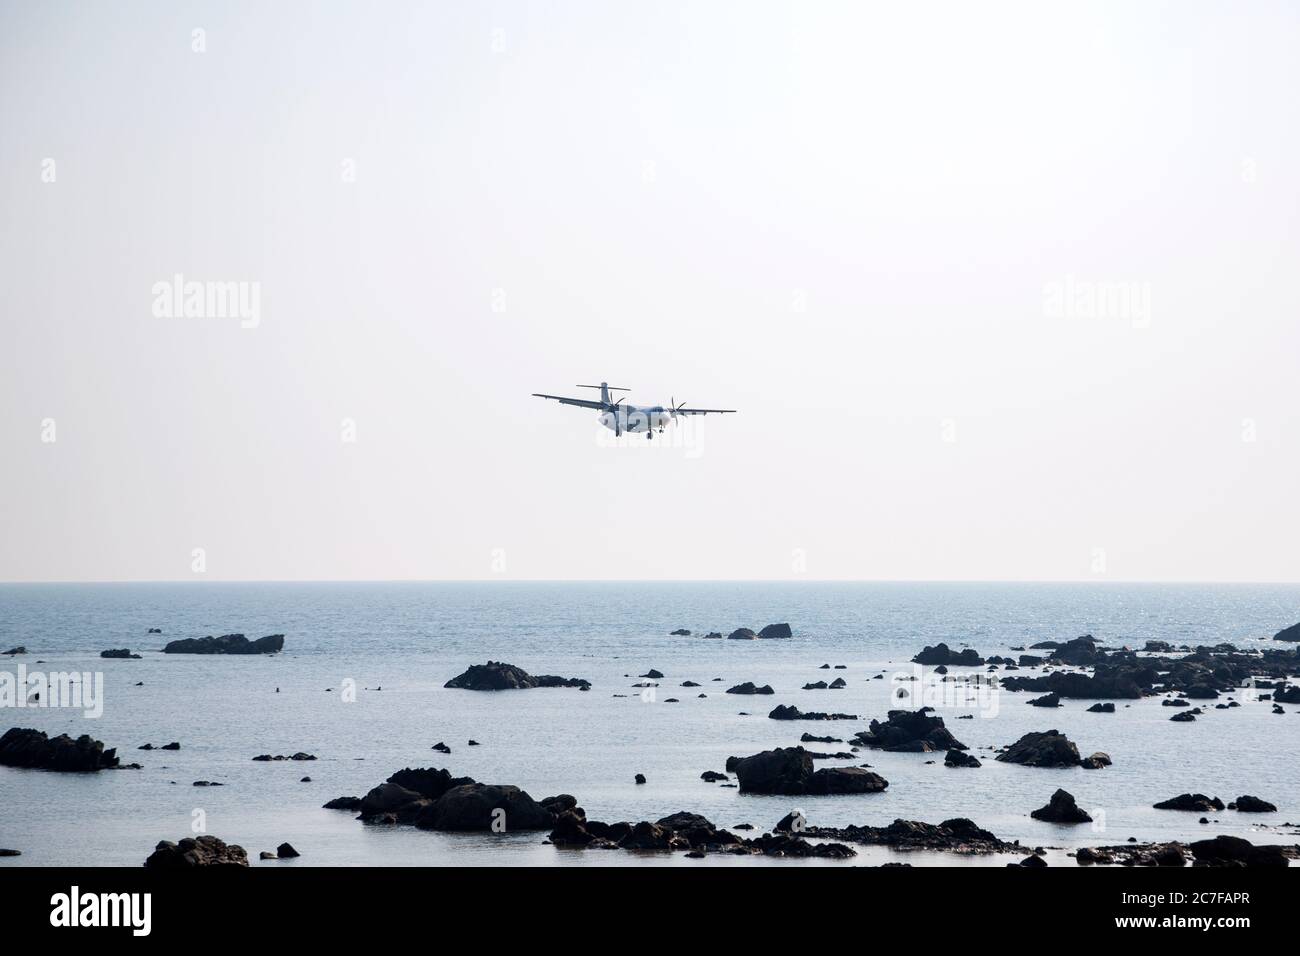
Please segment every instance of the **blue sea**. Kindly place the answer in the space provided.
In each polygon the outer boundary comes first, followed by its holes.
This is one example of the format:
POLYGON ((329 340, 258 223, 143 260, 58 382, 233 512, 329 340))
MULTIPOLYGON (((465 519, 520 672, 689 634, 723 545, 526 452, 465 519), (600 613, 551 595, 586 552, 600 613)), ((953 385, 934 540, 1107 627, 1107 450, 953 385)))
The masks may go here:
MULTIPOLYGON (((140 865, 160 839, 178 840, 200 829, 246 848, 255 865, 869 865, 899 859, 915 865, 1004 864, 1006 859, 861 849, 853 862, 560 850, 544 843, 546 833, 424 833, 409 827, 364 826, 352 814, 320 808, 329 798, 362 794, 402 767, 441 766, 488 783, 518 784, 536 798, 572 793, 591 817, 609 822, 700 812, 721 826, 749 823, 768 830, 794 807, 819 827, 967 817, 1004 839, 1050 848, 1051 864, 1074 865, 1064 851, 1082 845, 1242 835, 1255 842, 1295 843, 1300 820, 1300 709, 1254 701, 1174 724, 1157 698, 1118 703, 1113 715, 1086 713, 1087 701, 1066 701, 1057 711, 1027 705, 1030 694, 996 694, 996 704, 939 708, 949 727, 985 765, 978 770, 943 767, 942 755, 861 751, 852 763, 868 763, 890 782, 885 793, 811 798, 754 796, 701 781, 703 770, 722 771, 728 757, 797 743, 802 732, 845 738, 883 715, 922 645, 974 646, 983 655, 1015 656, 1010 647, 1090 633, 1109 646, 1175 643, 1278 647, 1270 638, 1300 618, 1300 585, 989 584, 989 583, 158 583, 0 585, 0 651, 25 644, 29 654, 0 660, 0 668, 103 673, 103 716, 62 708, 0 710, 0 732, 21 725, 50 733, 91 734, 143 769, 70 775, 0 768, 0 846, 23 851, 0 865, 140 865), (1099 772, 1000 765, 985 748, 1004 746, 1031 730, 1061 729, 1083 752, 1107 751, 1114 765, 1099 772), (443 684, 473 663, 506 660, 533 673, 588 678, 591 692, 554 688, 489 694, 445 689, 443 684), (286 649, 272 657, 162 655, 166 640, 241 632, 251 637, 284 633, 286 649), (1200 825, 1197 814, 1157 811, 1150 804, 1190 790, 1223 797, 1251 793, 1277 804, 1278 814, 1221 813, 1200 825), (1030 819, 1059 786, 1096 818, 1092 825, 1064 827, 1030 819), (790 622, 792 640, 730 641, 701 639, 705 632, 790 622), (859 714, 861 721, 786 722, 766 718, 775 704, 859 714), (256 863, 257 853, 290 841, 303 855, 296 861, 256 863), (734 683, 772 684, 774 697, 741 697, 722 692, 734 683), (253 762, 256 755, 313 753, 316 762, 253 762), (845 690, 801 690, 804 683, 844 676, 845 690), (651 694, 632 686, 654 667, 665 675, 651 694), (130 647, 142 660, 101 660, 102 649, 130 647), (179 741, 180 751, 138 751, 140 744, 179 741)), ((847 750, 847 744, 808 745, 812 750, 847 750)))

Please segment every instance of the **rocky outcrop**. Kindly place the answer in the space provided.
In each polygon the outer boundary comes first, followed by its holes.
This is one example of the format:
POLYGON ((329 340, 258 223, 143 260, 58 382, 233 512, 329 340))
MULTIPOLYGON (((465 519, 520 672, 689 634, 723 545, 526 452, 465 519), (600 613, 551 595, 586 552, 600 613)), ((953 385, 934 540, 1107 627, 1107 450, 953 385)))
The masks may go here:
POLYGON ((1200 793, 1185 793, 1175 797, 1153 804, 1153 808, 1158 809, 1206 813, 1225 810, 1225 804, 1217 797, 1212 798, 1200 793))
POLYGON ((355 796, 345 796, 331 800, 322 806, 325 809, 351 811, 355 812, 361 810, 362 798, 355 796))
POLYGON ((1073 795, 1062 789, 1057 789, 1050 799, 1047 805, 1031 812, 1031 817, 1047 822, 1067 824, 1074 824, 1092 822, 1092 817, 1078 806, 1073 795))
POLYGON ((1277 806, 1256 796, 1244 795, 1238 797, 1232 802, 1228 804, 1228 809, 1248 813, 1272 813, 1277 811, 1277 806))
POLYGON ((967 855, 1024 850, 1016 844, 1004 842, 966 818, 953 818, 937 825, 900 819, 885 827, 853 826, 842 828, 827 828, 804 826, 800 832, 805 836, 838 840, 866 845, 886 846, 901 850, 938 850, 967 855))
POLYGON ((492 691, 514 689, 528 689, 548 687, 577 687, 585 690, 591 686, 589 680, 546 675, 535 676, 514 665, 502 662, 489 661, 482 665, 472 665, 463 673, 445 683, 443 687, 481 691, 492 691))
POLYGON ((932 647, 927 646, 912 658, 913 663, 934 666, 938 665, 953 666, 983 666, 985 662, 975 649, 967 648, 959 652, 952 651, 946 643, 940 643, 932 647))
POLYGON ((123 648, 121 649, 108 649, 100 652, 101 659, 141 659, 141 655, 132 653, 129 648, 123 648))
POLYGON ((483 831, 506 832, 548 829, 555 823, 555 815, 517 786, 469 783, 453 787, 417 815, 414 821, 416 828, 449 831, 483 831))
POLYGON ((942 717, 933 716, 933 708, 924 707, 916 711, 897 710, 889 711, 886 722, 872 720, 868 730, 856 733, 854 742, 866 747, 895 752, 910 752, 923 753, 953 750, 967 750, 967 746, 959 741, 946 729, 942 717))
POLYGON ((826 768, 814 771, 812 755, 802 747, 782 748, 728 761, 728 769, 735 773, 742 793, 780 794, 785 795, 826 795, 880 792, 887 788, 888 783, 879 775, 860 767, 826 768))
POLYGON ((1066 737, 1054 729, 1044 732, 1032 732, 1025 735, 994 758, 1000 762, 1014 763, 1034 767, 1061 767, 1080 766, 1081 762, 1077 746, 1066 737))
POLYGON ((802 712, 792 705, 779 705, 768 714, 769 718, 779 720, 857 720, 859 716, 843 713, 809 712, 802 712))
POLYGON ((159 842, 154 851, 145 861, 145 867, 151 869, 184 869, 196 867, 245 867, 249 865, 246 851, 238 845, 228 844, 213 835, 201 835, 193 838, 185 838, 176 843, 165 841, 159 842))
POLYGON ((1061 699, 1059 694, 1053 692, 1027 702, 1032 706, 1046 708, 1057 708, 1061 706, 1061 699))
POLYGON ((949 749, 945 755, 944 766, 952 768, 978 768, 983 765, 978 759, 957 749, 949 749))
POLYGON ((774 623, 766 626, 761 629, 757 635, 759 639, 787 639, 792 637, 792 631, 789 623, 774 623))
POLYGON ((162 651, 169 654, 217 654, 244 655, 277 653, 284 648, 284 635, 280 634, 269 635, 250 642, 243 634, 228 634, 217 637, 211 636, 170 641, 162 651))
POLYGON ((1274 635, 1274 640, 1286 642, 1300 642, 1300 622, 1285 628, 1274 635))
POLYGON ((73 740, 67 733, 51 739, 43 732, 27 728, 12 728, 0 738, 0 765, 63 772, 88 772, 119 767, 119 761, 114 748, 106 749, 103 743, 84 734, 73 740))
POLYGON ((1289 865, 1289 857, 1295 856, 1295 850, 1273 845, 1255 845, 1241 838, 1222 835, 1215 838, 1191 843, 1189 848, 1196 859, 1196 865, 1215 866, 1284 867, 1289 865))
POLYGON ((12 656, 28 654, 27 647, 19 645, 21 646, 16 646, 4 652, 0 653, 0 656, 12 656))
POLYGON ((682 811, 651 822, 609 824, 587 819, 580 807, 561 814, 549 839, 557 847, 573 849, 617 849, 647 851, 681 851, 696 859, 711 853, 792 857, 850 858, 856 853, 842 844, 816 844, 789 833, 772 833, 748 840, 716 826, 703 816, 682 811))
POLYGON ((757 686, 753 683, 747 681, 727 689, 725 693, 740 695, 770 695, 774 694, 774 689, 769 685, 757 686))

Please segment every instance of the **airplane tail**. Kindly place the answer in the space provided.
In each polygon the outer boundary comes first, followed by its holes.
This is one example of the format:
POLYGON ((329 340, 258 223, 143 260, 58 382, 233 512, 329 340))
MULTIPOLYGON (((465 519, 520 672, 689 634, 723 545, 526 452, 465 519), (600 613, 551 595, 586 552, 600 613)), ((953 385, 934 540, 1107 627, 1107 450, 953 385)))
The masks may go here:
POLYGON ((610 404, 610 391, 630 391, 626 388, 608 386, 607 382, 603 382, 599 385, 579 385, 575 387, 591 388, 600 390, 602 403, 607 405, 610 404))

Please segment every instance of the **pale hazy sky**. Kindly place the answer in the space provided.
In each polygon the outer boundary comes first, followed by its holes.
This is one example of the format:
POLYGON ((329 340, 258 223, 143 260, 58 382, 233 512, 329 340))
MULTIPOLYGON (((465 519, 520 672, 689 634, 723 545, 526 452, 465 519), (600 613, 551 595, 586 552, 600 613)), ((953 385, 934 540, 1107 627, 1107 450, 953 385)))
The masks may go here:
POLYGON ((1300 392, 1300 11, 1289 3, 179 3, 4 3, 0 8, 0 580, 483 578, 1300 580, 1300 392), (529 397, 601 380, 632 387, 631 399, 739 408, 668 441, 609 441, 590 413, 529 397), (187 280, 259 283, 259 318, 156 316, 154 283, 187 280))

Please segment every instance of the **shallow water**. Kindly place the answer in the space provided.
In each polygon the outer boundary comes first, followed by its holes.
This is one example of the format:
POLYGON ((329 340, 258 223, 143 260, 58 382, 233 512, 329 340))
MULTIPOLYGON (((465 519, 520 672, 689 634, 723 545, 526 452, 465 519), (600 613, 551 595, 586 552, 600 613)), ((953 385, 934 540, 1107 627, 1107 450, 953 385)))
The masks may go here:
MULTIPOLYGON (((572 792, 594 820, 651 820, 684 808, 727 826, 750 821, 761 833, 797 805, 813 825, 884 824, 898 817, 931 821, 965 815, 1006 840, 1057 847, 1238 834, 1257 842, 1300 842, 1285 822, 1300 822, 1300 708, 1277 717, 1263 701, 1177 725, 1156 699, 1118 703, 1115 715, 1090 714, 1081 700, 1050 711, 1027 706, 1031 694, 1004 693, 973 705, 940 708, 951 730, 985 762, 978 770, 945 769, 941 756, 863 751, 856 755, 891 782, 883 794, 810 798, 747 796, 698 779, 703 770, 722 770, 727 757, 796 743, 802 732, 847 738, 890 708, 891 675, 911 673, 910 656, 938 640, 1011 657, 1010 646, 1091 633, 1111 646, 1159 639, 1179 643, 1277 647, 1271 634, 1300 619, 1300 585, 630 583, 391 583, 211 584, 0 585, 0 650, 24 643, 27 656, 0 659, 0 669, 103 672, 104 715, 88 720, 79 711, 28 708, 0 713, 0 724, 98 737, 144 769, 74 775, 0 768, 0 845, 24 851, 0 865, 139 865, 159 839, 182 839, 201 812, 209 832, 256 853, 288 840, 304 855, 288 865, 435 865, 440 864, 701 865, 680 855, 560 850, 544 844, 545 833, 464 836, 361 825, 350 813, 319 809, 331 797, 362 794, 402 766, 437 766, 487 782, 516 783, 536 797, 572 792), (1085 754, 1105 750, 1115 765, 1100 771, 1035 769, 996 763, 982 750, 1052 726, 1066 732, 1085 754), (587 677, 594 688, 481 693, 443 689, 447 679, 487 659, 510 661, 532 672, 587 677), (232 632, 287 635, 285 652, 273 657, 164 656, 156 650, 167 640, 232 632), (1151 810, 1152 803, 1187 790, 1230 798, 1250 792, 1278 805, 1276 815, 1217 814, 1207 826, 1194 814, 1151 810), (1098 822, 1063 828, 1028 817, 1058 786, 1070 790, 1098 822), (678 626, 701 633, 789 620, 797 635, 789 641, 724 641, 668 636, 678 626), (765 716, 777 704, 858 714, 860 722, 783 722, 765 716), (746 680, 774 685, 774 697, 726 696, 724 688, 746 680), (649 699, 631 686, 651 667, 667 675, 649 699), (252 762, 257 753, 318 754, 315 762, 252 762), (131 646, 144 660, 100 660, 100 649, 131 646), (846 678, 844 691, 803 691, 803 683, 846 678), (175 740, 180 752, 135 750, 175 740), (349 678, 358 689, 353 703, 340 693, 349 678), (195 788, 194 780, 221 781, 223 788, 195 788), (439 740, 453 748, 449 756, 429 750, 439 740)), ((954 856, 861 849, 856 863, 950 864, 954 856)), ((703 865, 795 865, 791 862, 714 856, 703 865)))

